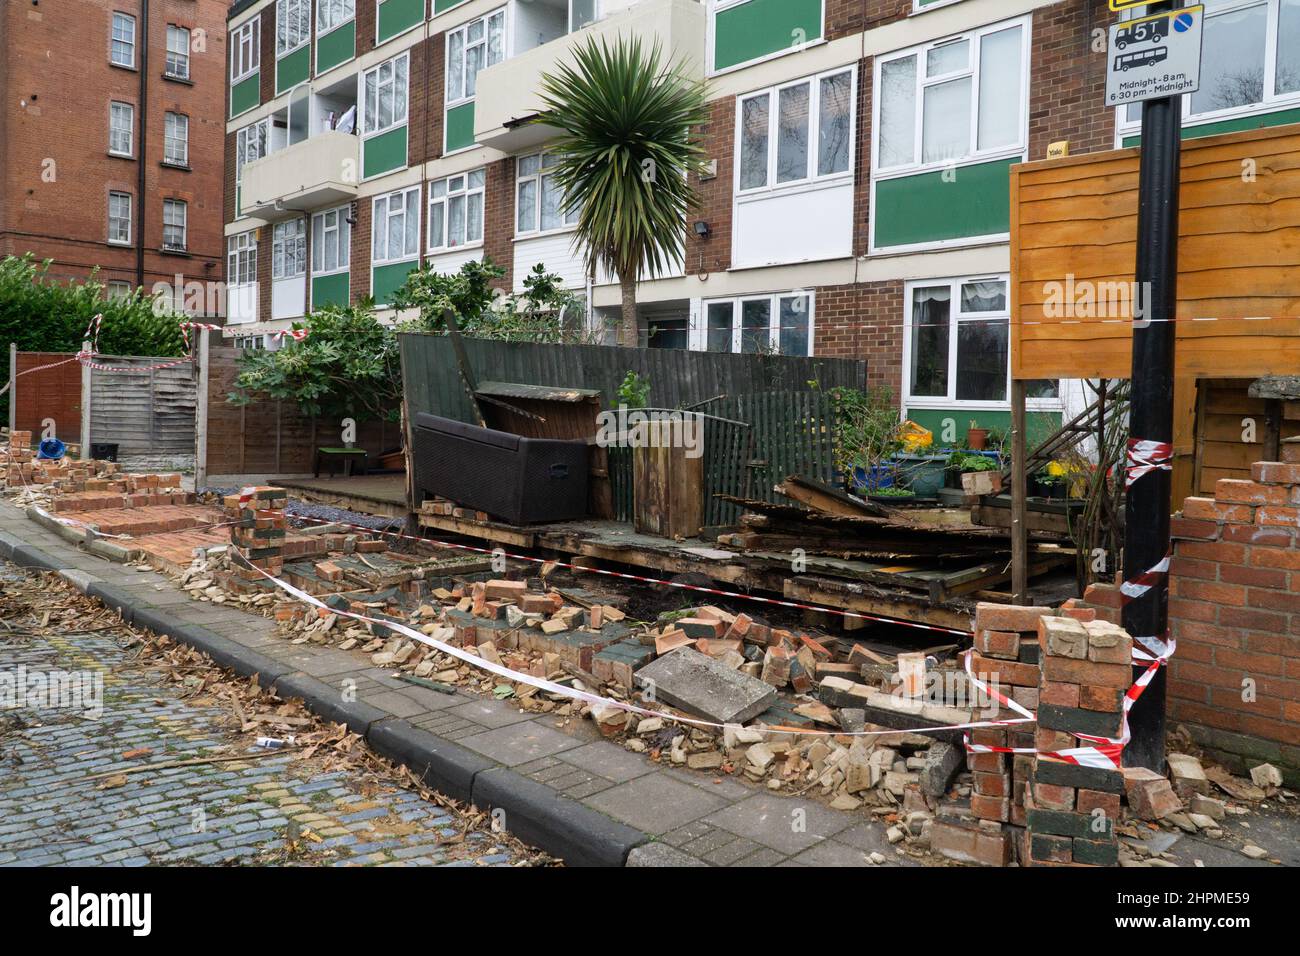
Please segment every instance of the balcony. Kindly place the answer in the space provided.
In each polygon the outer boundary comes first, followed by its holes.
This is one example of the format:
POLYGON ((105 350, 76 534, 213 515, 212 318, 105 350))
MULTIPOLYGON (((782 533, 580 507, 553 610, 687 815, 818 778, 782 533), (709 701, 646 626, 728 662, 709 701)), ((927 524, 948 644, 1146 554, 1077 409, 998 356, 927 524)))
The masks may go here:
POLYGON ((242 213, 269 221, 275 221, 356 198, 359 163, 358 137, 335 131, 324 131, 248 164, 243 169, 240 191, 242 213))
POLYGON ((577 43, 585 43, 588 36, 597 35, 613 40, 617 36, 639 37, 647 51, 658 41, 666 57, 683 62, 688 76, 702 80, 705 60, 706 6, 696 0, 641 0, 629 4, 627 0, 605 0, 603 8, 610 15, 588 26, 515 55, 478 73, 474 123, 475 140, 480 144, 514 154, 538 145, 553 137, 555 132, 542 125, 528 125, 525 121, 543 111, 539 91, 542 74, 552 72, 558 63, 569 56, 577 43))

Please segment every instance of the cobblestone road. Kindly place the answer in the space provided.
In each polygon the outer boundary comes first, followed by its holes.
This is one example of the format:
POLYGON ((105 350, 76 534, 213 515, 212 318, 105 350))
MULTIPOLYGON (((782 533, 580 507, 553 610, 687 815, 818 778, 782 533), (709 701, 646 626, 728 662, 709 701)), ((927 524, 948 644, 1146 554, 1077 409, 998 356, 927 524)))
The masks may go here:
POLYGON ((64 592, 41 597, 21 570, 0 562, 0 594, 10 589, 0 620, 0 865, 290 864, 295 865, 518 865, 535 861, 533 855, 468 818, 401 786, 398 778, 351 769, 324 771, 320 760, 249 746, 254 735, 235 732, 228 707, 186 699, 185 686, 169 681, 157 665, 137 659, 138 648, 127 647, 125 628, 79 633, 40 625, 50 603, 69 600, 64 592), (85 675, 89 690, 102 677, 102 714, 87 706, 51 708, 32 698, 33 679, 47 679, 57 671, 85 675), (133 768, 215 756, 226 760, 123 773, 133 768), (28 690, 21 701, 12 700, 15 684, 28 690), (34 601, 12 600, 19 593, 39 595, 34 601))

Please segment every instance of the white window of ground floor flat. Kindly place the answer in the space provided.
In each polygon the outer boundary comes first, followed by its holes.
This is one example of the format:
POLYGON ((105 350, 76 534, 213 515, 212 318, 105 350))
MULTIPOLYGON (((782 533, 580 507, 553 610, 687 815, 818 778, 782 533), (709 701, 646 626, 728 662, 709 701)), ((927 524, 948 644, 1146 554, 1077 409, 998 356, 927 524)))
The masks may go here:
POLYGON ((467 173, 432 181, 429 188, 428 245, 430 252, 483 243, 483 233, 485 170, 479 169, 467 173))
POLYGON ((301 217, 275 224, 273 229, 272 250, 272 265, 273 279, 277 280, 297 278, 305 275, 306 265, 306 237, 304 221, 301 217))
MULTIPOLYGON (((1009 343, 1008 277, 995 276, 916 281, 905 286, 904 359, 905 376, 904 389, 908 404, 920 407, 1000 407, 1008 405, 1010 378, 1009 343)), ((1028 396, 1036 404, 1059 405, 1059 384, 1055 381, 1031 382, 1028 396)))
POLYGON ((312 221, 312 274, 316 276, 345 271, 349 268, 350 246, 350 225, 347 219, 349 209, 345 206, 315 214, 312 221))
POLYGON ((764 294, 724 299, 705 300, 702 311, 703 335, 695 339, 708 351, 805 356, 813 354, 815 297, 812 292, 793 291, 788 293, 764 294))
POLYGON ((576 208, 567 208, 563 192, 551 170, 559 160, 557 154, 544 152, 520 157, 517 162, 517 193, 516 198, 517 216, 516 235, 540 234, 557 231, 577 225, 580 211, 576 208))
POLYGON ((257 244, 255 231, 251 230, 227 238, 227 282, 230 286, 257 283, 257 244))
POLYGON ((374 199, 371 259, 373 263, 399 262, 414 259, 419 256, 419 200, 420 188, 416 186, 378 197, 374 199))

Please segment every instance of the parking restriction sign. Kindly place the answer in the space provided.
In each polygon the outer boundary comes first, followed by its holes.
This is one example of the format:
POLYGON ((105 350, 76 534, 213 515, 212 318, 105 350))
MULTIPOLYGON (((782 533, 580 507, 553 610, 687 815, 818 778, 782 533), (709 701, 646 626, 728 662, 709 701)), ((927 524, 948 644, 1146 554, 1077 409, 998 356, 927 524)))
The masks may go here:
POLYGON ((1106 102, 1108 106, 1119 106, 1129 103, 1193 92, 1199 90, 1204 6, 1198 5, 1117 23, 1110 28, 1109 36, 1106 102))

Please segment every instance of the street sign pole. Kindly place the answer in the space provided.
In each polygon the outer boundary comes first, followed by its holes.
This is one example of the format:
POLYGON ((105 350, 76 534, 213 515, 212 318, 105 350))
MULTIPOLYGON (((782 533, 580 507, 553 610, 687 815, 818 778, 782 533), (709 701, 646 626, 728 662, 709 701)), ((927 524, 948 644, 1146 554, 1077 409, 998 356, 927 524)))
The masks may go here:
MULTIPOLYGON (((1130 410, 1130 433, 1122 578, 1128 583, 1155 569, 1150 588, 1124 605, 1122 623, 1139 645, 1141 637, 1168 638, 1168 577, 1161 570, 1170 548, 1174 374, 1176 332, 1178 231, 1182 94, 1145 100, 1142 111, 1135 301, 1138 295, 1146 310, 1134 318, 1130 410)), ((1165 751, 1166 667, 1161 666, 1129 714, 1131 741, 1125 750, 1124 763, 1163 772, 1165 751)), ((1180 8, 1183 0, 1168 0, 1148 6, 1149 14, 1180 8)), ((1135 678, 1146 667, 1134 667, 1135 678)))

